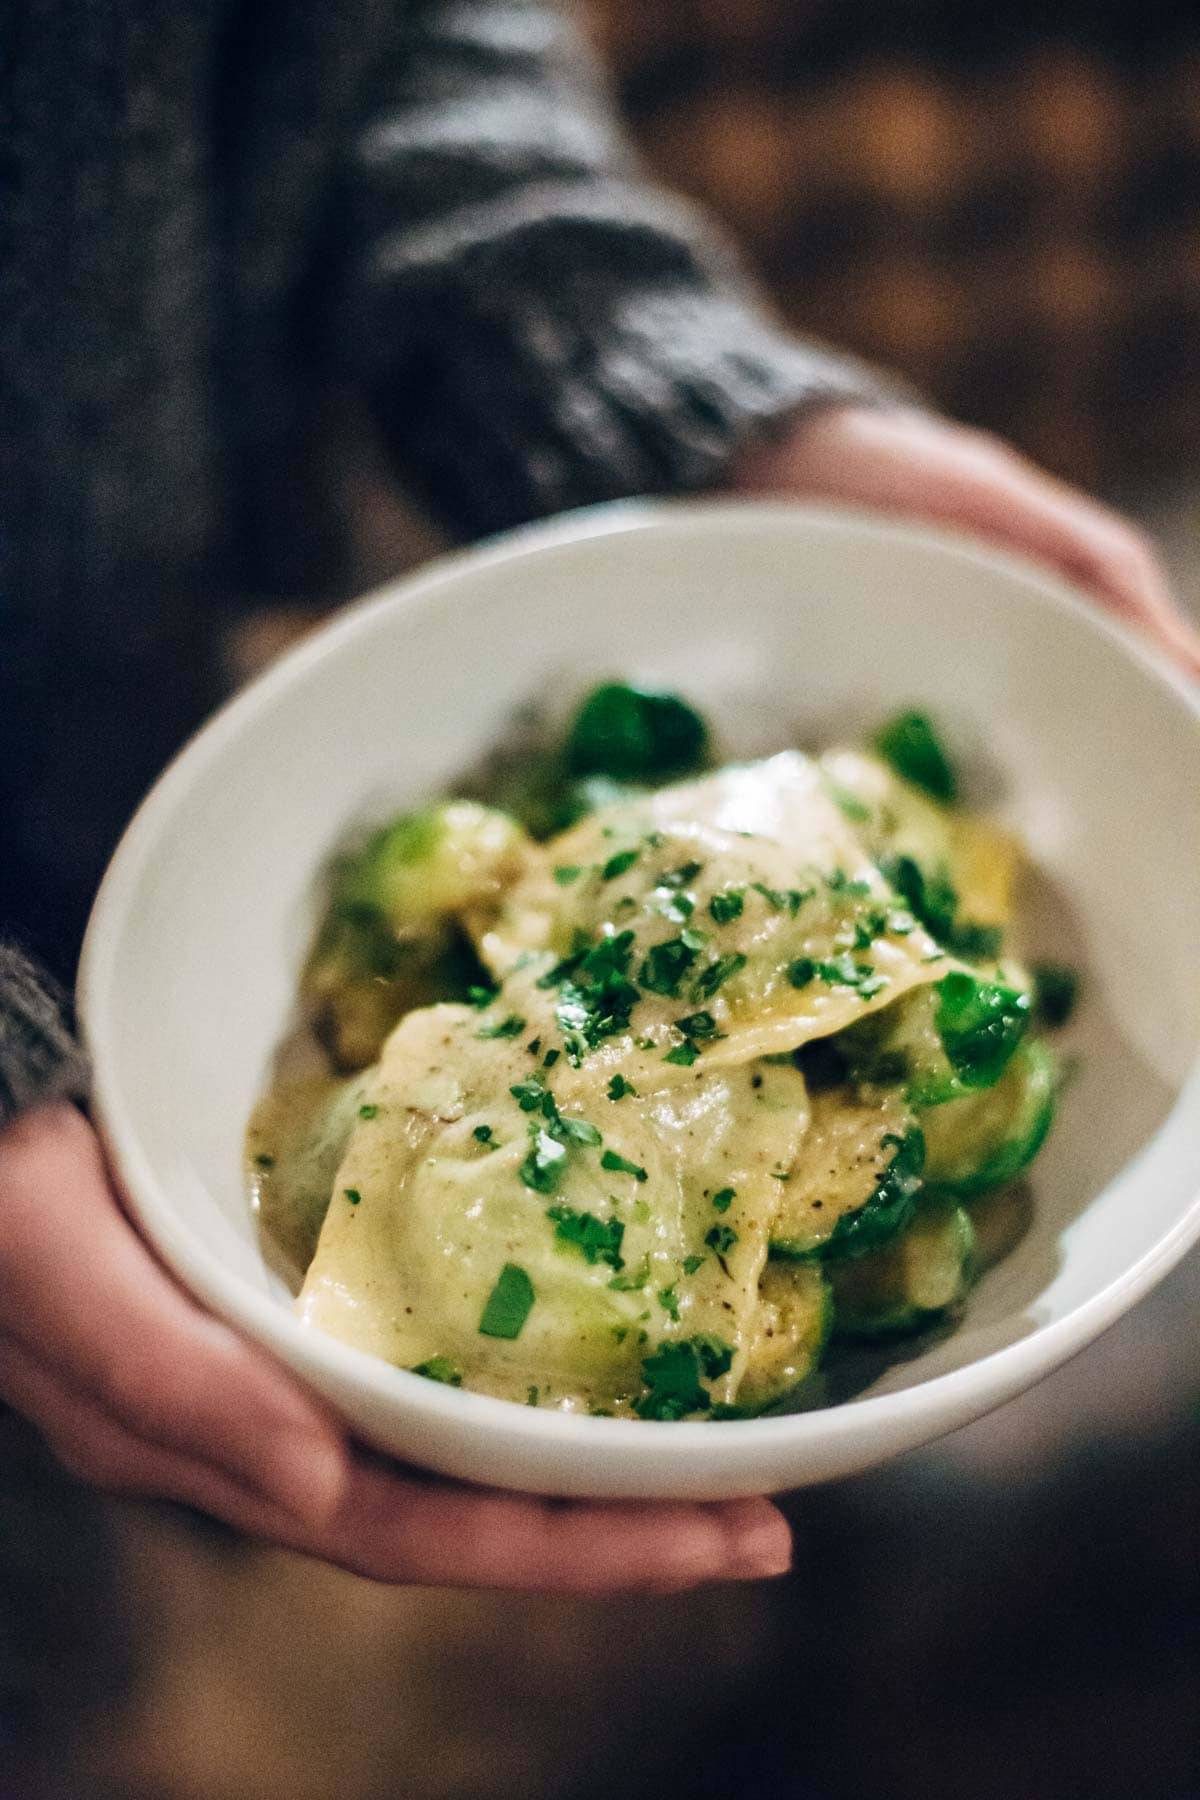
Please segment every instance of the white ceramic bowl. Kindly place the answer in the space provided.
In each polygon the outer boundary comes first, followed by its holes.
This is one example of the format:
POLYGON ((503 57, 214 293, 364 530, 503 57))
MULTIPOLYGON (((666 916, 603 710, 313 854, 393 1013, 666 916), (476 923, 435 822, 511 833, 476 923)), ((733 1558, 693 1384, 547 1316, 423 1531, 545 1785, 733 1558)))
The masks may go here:
POLYGON ((1026 1388, 1096 1336, 1171 1268, 1200 1231, 1200 702, 1163 662, 1048 577, 964 541, 849 514, 773 505, 725 504, 600 508, 444 560, 342 614, 229 704, 167 770, 130 827, 103 885, 88 933, 78 999, 96 1069, 96 1113, 141 1228, 185 1284, 320 1390, 367 1441, 415 1462, 466 1478, 557 1494, 718 1498, 780 1489, 851 1473, 959 1427, 1026 1388), (843 736, 910 702, 936 713, 974 781, 1023 835, 1041 871, 1034 902, 1040 949, 1083 962, 1087 997, 1074 1033, 1082 1065, 1034 1178, 1036 1223, 1014 1254, 984 1278, 954 1334, 887 1368, 859 1397, 821 1411, 748 1422, 659 1424, 565 1416, 449 1389, 382 1364, 300 1325, 264 1262, 241 1187, 241 1134, 287 1020, 318 900, 318 869, 350 825, 436 794, 501 733, 515 707, 613 672, 664 681, 700 702, 736 754, 843 736))

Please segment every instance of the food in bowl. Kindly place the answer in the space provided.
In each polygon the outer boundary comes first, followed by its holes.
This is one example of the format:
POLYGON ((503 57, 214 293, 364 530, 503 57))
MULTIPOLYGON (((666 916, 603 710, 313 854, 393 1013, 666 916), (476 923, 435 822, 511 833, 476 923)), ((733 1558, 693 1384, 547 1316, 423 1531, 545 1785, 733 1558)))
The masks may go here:
POLYGON ((800 1397, 842 1341, 894 1339, 955 1318, 979 1269, 1012 1232, 1003 1204, 981 1220, 980 1200, 1005 1191, 1037 1153, 1053 1117, 1060 1078, 1042 1031, 1069 1011, 1073 977, 1059 968, 1034 979, 1017 959, 1018 844, 959 803, 957 776, 932 724, 914 711, 886 723, 872 745, 721 766, 703 718, 681 698, 610 681, 586 696, 560 743, 504 756, 468 792, 385 824, 333 867, 329 904, 301 982, 307 1029, 288 1051, 248 1130, 248 1181, 263 1229, 293 1270, 305 1322, 416 1374, 533 1406, 657 1420, 745 1418, 800 1397))

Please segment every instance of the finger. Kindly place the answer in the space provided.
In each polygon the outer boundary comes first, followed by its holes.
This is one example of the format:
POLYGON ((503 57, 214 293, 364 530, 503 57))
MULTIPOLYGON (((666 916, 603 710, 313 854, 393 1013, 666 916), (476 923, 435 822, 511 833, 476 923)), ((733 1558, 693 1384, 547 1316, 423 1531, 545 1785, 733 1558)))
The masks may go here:
POLYGON ((110 1493, 179 1500, 220 1518, 249 1535, 322 1557, 357 1574, 392 1583, 596 1593, 630 1588, 676 1591, 710 1580, 767 1578, 784 1572, 790 1563, 790 1535, 781 1514, 765 1499, 710 1506, 561 1503, 489 1491, 403 1474, 366 1457, 355 1459, 341 1504, 321 1528, 284 1510, 225 1472, 178 1451, 139 1439, 89 1395, 73 1391, 10 1337, 0 1334, 0 1391, 41 1429, 52 1451, 73 1475, 110 1493))
POLYGON ((763 1578, 784 1573, 791 1560, 790 1532, 784 1518, 770 1502, 762 1499, 711 1505, 561 1502, 478 1489, 401 1473, 365 1457, 357 1462, 343 1502, 316 1542, 320 1554, 354 1571, 384 1581, 574 1592, 595 1592, 666 1585, 680 1587, 713 1580, 763 1578))
POLYGON ((57 1460, 78 1479, 110 1493, 175 1500, 198 1508, 251 1535, 292 1543, 301 1541, 305 1526, 222 1470, 203 1464, 181 1453, 139 1440, 89 1396, 71 1390, 14 1340, 0 1334, 0 1392, 39 1429, 57 1460))
POLYGON ((0 1264, 0 1307, 7 1329, 39 1363, 49 1362, 64 1385, 89 1395, 140 1441, 170 1448, 225 1470, 252 1490, 299 1516, 323 1519, 338 1502, 349 1463, 344 1437, 328 1415, 273 1359, 196 1306, 157 1264, 123 1216, 112 1195, 97 1142, 81 1116, 65 1105, 29 1115, 5 1133, 2 1173, 5 1242, 0 1264))

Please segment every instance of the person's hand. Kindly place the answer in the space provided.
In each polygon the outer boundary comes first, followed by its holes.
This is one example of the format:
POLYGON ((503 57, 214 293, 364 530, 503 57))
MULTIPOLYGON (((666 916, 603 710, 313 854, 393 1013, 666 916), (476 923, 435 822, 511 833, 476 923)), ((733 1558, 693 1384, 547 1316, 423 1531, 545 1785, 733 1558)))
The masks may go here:
POLYGON ((1051 566, 1091 593, 1108 609, 1146 630, 1193 675, 1200 675, 1200 633, 1178 611, 1152 546, 1129 522, 1049 475, 997 439, 916 409, 876 410, 861 406, 838 406, 801 418, 785 438, 749 449, 734 472, 732 484, 737 492, 829 499, 957 527, 1051 566))
POLYGON ((790 1558, 789 1529, 767 1499, 708 1505, 557 1502, 475 1488, 422 1476, 354 1448, 331 1416, 271 1357, 194 1304, 155 1261, 120 1211, 97 1139, 81 1114, 65 1103, 39 1108, 0 1133, 0 1397, 35 1423, 63 1464, 81 1479, 111 1492, 176 1499, 214 1515, 255 1537, 303 1551, 380 1581, 597 1592, 626 1588, 674 1589, 716 1579, 749 1579, 783 1573, 790 1558))

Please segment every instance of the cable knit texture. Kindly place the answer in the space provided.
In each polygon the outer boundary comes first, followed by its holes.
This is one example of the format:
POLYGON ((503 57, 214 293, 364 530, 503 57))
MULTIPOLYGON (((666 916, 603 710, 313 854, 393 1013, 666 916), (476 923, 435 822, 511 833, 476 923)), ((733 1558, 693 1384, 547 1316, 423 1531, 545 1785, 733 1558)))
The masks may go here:
POLYGON ((0 1012, 0 1129, 28 1107, 53 1098, 80 1098, 86 1090, 86 1066, 84 1056, 74 1041, 66 1021, 66 1001, 53 982, 13 945, 0 944, 0 990, 5 1000, 0 1012))
MULTIPOLYGON (((0 103, 0 925, 32 936, 66 968, 96 881, 121 825, 165 758, 218 696, 217 631, 247 599, 333 590, 346 576, 320 455, 330 396, 348 390, 364 398, 393 457, 455 531, 465 536, 606 497, 697 488, 718 480, 738 444, 817 401, 881 396, 872 373, 778 333, 701 222, 639 181, 569 28, 533 0, 120 0, 26 0, 6 10, 0 103)), ((26 972, 0 976, 10 1063, 32 1018, 26 972)), ((9 1106, 49 1075, 54 1034, 35 1035, 28 1082, 8 1069, 9 1106)))

